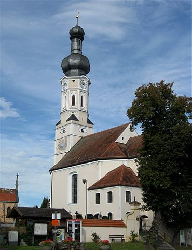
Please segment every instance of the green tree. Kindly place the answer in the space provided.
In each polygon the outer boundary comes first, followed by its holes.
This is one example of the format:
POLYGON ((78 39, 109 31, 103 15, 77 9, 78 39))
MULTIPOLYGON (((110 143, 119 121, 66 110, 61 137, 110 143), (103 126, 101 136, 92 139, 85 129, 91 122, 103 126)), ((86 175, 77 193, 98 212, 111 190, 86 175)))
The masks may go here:
POLYGON ((49 201, 48 197, 44 197, 41 205, 40 208, 48 208, 49 206, 49 201))
POLYGON ((128 109, 127 113, 134 126, 141 125, 143 142, 138 159, 139 167, 139 176, 143 191, 144 201, 147 208, 159 213, 167 226, 175 230, 175 236, 181 228, 192 227, 192 127, 189 121, 192 116, 192 99, 185 96, 177 96, 172 89, 173 83, 166 83, 162 81, 159 83, 149 83, 138 88, 135 93, 135 98, 132 104, 132 107, 128 109))

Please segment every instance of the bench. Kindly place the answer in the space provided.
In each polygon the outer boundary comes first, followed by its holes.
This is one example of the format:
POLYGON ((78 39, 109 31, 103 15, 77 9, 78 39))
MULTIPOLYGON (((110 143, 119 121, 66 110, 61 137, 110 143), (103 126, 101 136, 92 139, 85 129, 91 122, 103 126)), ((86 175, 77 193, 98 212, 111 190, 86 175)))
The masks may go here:
POLYGON ((116 239, 120 239, 122 243, 124 241, 125 241, 124 235, 109 235, 109 240, 110 238, 113 243, 115 240, 116 239))

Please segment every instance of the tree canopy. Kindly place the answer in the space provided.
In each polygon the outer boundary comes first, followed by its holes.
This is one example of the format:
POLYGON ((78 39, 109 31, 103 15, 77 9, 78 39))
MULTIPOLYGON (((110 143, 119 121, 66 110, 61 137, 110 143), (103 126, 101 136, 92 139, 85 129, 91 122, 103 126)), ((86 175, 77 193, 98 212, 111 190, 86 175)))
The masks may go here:
POLYGON ((49 201, 48 197, 44 197, 42 202, 40 208, 48 208, 49 206, 49 201))
POLYGON ((134 126, 141 124, 143 142, 138 159, 139 167, 139 176, 143 191, 143 199, 147 208, 160 213, 169 228, 171 227, 178 231, 182 228, 192 227, 192 127, 189 121, 192 117, 192 99, 185 96, 177 96, 172 89, 173 83, 166 83, 162 81, 158 83, 149 83, 138 88, 135 93, 135 98, 132 104, 132 107, 128 109, 127 114, 134 126))

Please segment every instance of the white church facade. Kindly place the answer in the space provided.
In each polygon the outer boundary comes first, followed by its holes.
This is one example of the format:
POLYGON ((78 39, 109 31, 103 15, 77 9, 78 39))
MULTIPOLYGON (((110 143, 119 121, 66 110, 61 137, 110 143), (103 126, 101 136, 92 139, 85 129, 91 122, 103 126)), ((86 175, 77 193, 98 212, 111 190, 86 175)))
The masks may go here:
MULTIPOLYGON (((142 191, 138 176, 138 167, 135 161, 138 155, 138 150, 141 146, 142 142, 142 137, 132 130, 130 123, 120 125, 120 126, 96 133, 93 133, 93 124, 89 119, 89 111, 88 107, 89 101, 89 92, 90 80, 87 76, 90 70, 90 66, 88 58, 82 54, 82 43, 85 34, 83 29, 78 24, 70 30, 71 48, 71 54, 63 59, 61 66, 65 76, 61 80, 61 115, 60 120, 56 125, 54 156, 54 166, 50 169, 51 177, 51 208, 64 208, 74 216, 81 216, 87 219, 92 218, 114 220, 114 221, 121 220, 125 221, 125 225, 128 227, 127 221, 131 218, 131 206, 135 202, 143 204, 142 197, 142 191)), ((135 224, 137 224, 137 230, 142 227, 143 223, 142 218, 145 218, 145 225, 150 227, 152 219, 152 213, 144 211, 138 210, 135 224)))

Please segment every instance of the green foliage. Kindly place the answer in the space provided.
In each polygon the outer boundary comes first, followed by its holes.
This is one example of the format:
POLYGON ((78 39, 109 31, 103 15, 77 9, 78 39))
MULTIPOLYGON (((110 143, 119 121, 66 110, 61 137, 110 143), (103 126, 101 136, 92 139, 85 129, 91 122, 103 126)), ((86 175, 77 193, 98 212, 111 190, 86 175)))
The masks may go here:
POLYGON ((49 201, 48 197, 44 197, 41 205, 40 208, 48 208, 49 206, 49 201))
POLYGON ((135 95, 136 97, 127 113, 134 126, 141 123, 143 143, 138 160, 139 166, 139 176, 143 191, 144 201, 148 209, 160 212, 162 217, 169 227, 171 227, 178 231, 180 228, 192 226, 192 142, 192 127, 188 120, 192 117, 192 98, 188 98, 184 96, 177 96, 172 89, 173 83, 165 84, 163 80, 159 83, 151 83, 142 86, 136 90, 135 95))
POLYGON ((138 237, 138 234, 134 232, 134 231, 133 229, 130 233, 130 241, 132 242, 136 242, 138 237))
POLYGON ((92 233, 91 236, 92 240, 94 243, 98 243, 100 239, 99 234, 98 236, 96 232, 92 233))
POLYGON ((28 225, 26 228, 26 233, 23 233, 19 234, 19 240, 23 239, 26 244, 30 246, 32 245, 33 235, 34 231, 33 229, 33 225, 28 225))

